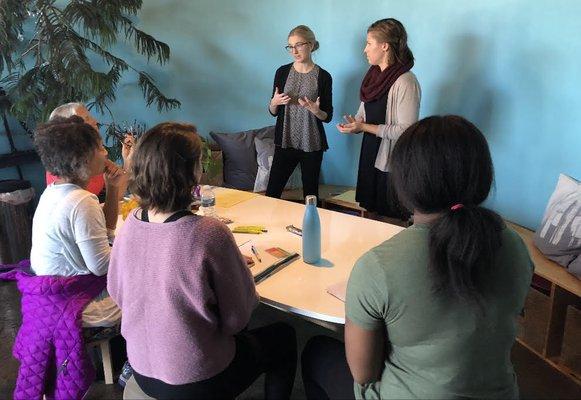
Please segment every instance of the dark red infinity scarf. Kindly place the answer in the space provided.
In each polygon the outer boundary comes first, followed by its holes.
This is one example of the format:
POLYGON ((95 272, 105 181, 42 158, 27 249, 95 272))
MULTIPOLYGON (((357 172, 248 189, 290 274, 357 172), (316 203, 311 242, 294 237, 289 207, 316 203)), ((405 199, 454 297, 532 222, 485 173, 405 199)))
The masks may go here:
POLYGON ((413 59, 406 64, 396 63, 390 66, 383 71, 376 65, 371 66, 363 79, 360 90, 360 99, 364 102, 369 102, 379 98, 389 91, 394 82, 403 74, 410 70, 414 64, 413 59))

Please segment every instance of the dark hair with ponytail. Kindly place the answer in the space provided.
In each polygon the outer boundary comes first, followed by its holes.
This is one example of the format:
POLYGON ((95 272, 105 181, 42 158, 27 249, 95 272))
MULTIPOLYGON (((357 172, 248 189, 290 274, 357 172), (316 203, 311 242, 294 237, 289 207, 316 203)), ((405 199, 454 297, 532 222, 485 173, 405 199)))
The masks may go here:
POLYGON ((413 54, 407 43, 407 33, 402 23, 394 18, 389 18, 385 19, 379 20, 370 25, 367 31, 368 33, 372 33, 379 42, 384 43, 388 43, 390 46, 390 63, 396 61, 402 64, 406 64, 414 60, 413 54))
POLYGON ((501 231, 505 224, 495 212, 479 206, 488 196, 493 180, 493 165, 486 139, 476 126, 460 116, 433 116, 421 120, 409 127, 396 142, 391 159, 391 166, 394 184, 400 199, 408 208, 427 214, 440 214, 430 227, 429 238, 429 268, 434 280, 434 287, 437 292, 445 293, 459 299, 464 299, 480 303, 483 294, 486 276, 501 244, 501 231))

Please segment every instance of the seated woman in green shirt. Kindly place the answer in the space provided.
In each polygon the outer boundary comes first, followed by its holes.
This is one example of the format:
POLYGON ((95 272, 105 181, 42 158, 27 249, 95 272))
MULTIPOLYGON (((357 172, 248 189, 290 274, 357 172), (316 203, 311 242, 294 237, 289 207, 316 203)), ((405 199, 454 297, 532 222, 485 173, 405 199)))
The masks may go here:
POLYGON ((355 265, 348 282, 346 306, 345 344, 331 338, 316 337, 304 348, 302 361, 303 380, 308 398, 344 398, 348 397, 393 399, 412 398, 518 398, 518 387, 510 356, 516 333, 516 319, 522 309, 532 276, 533 267, 526 248, 519 236, 507 227, 496 213, 481 206, 488 196, 493 179, 493 167, 486 139, 472 123, 458 116, 437 116, 424 119, 409 127, 396 143, 392 158, 394 184, 401 200, 414 214, 414 225, 364 254, 355 265), (354 381, 354 393, 350 389, 354 381))

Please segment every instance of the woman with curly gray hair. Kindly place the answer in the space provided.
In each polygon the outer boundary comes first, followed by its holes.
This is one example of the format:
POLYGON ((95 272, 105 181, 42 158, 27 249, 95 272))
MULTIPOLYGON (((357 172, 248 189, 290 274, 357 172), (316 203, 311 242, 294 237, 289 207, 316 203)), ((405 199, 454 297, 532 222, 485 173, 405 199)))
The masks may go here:
MULTIPOLYGON (((79 117, 66 118, 59 118, 37 127, 34 137, 34 144, 44 166, 48 172, 59 177, 56 181, 48 186, 41 196, 34 216, 31 255, 31 266, 36 275, 47 275, 67 277, 92 274, 99 276, 105 275, 108 271, 110 252, 109 240, 103 211, 95 195, 86 190, 91 176, 105 173, 107 195, 117 196, 123 173, 121 169, 105 169, 107 154, 98 132, 79 117)), ((83 313, 83 325, 88 327, 107 326, 115 325, 120 320, 120 310, 105 291, 86 307, 83 313)))

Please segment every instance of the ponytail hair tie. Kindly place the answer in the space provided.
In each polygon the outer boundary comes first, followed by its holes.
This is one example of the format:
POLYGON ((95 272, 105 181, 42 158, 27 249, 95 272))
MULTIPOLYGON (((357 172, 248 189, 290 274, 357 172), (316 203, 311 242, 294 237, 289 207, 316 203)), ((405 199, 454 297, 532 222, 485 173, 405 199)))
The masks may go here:
POLYGON ((458 203, 450 207, 451 212, 452 211, 456 211, 464 207, 465 206, 461 203, 458 203))

